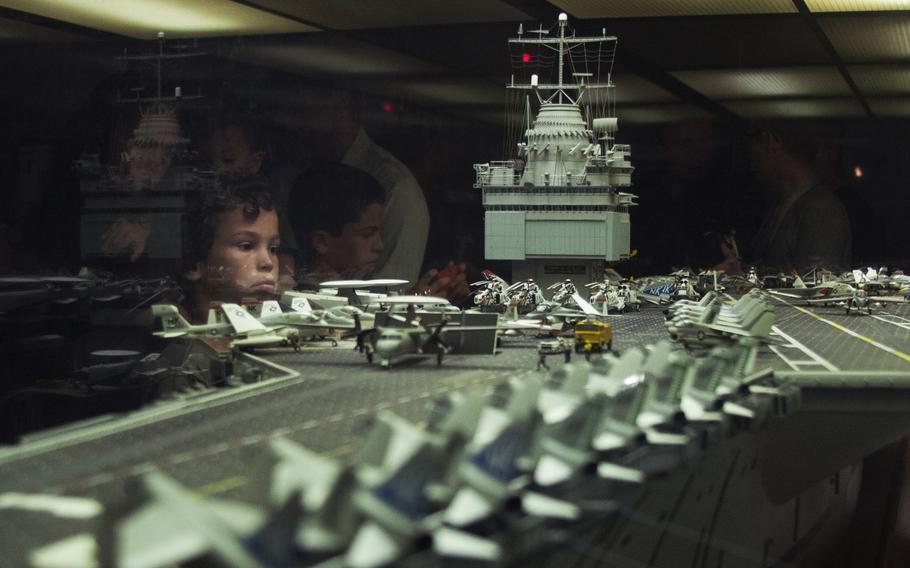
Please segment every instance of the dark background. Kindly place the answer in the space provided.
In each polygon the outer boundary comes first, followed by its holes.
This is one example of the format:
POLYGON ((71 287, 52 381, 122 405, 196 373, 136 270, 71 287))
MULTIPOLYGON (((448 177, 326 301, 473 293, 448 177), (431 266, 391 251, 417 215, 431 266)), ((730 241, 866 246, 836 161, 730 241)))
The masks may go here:
MULTIPOLYGON (((167 45, 206 52, 205 56, 169 64, 165 72, 166 92, 177 84, 204 97, 179 107, 186 134, 197 143, 200 119, 211 105, 228 97, 251 102, 261 111, 275 161, 295 161, 308 152, 298 135, 307 87, 340 86, 358 93, 367 132, 411 168, 424 190, 431 213, 431 235, 425 264, 433 267, 453 257, 484 266, 480 193, 472 188, 474 163, 505 158, 505 84, 510 72, 507 42, 522 21, 526 29, 553 26, 561 7, 580 36, 605 32, 620 37, 615 70, 619 142, 631 144, 639 207, 632 209, 632 246, 639 254, 624 270, 641 274, 683 265, 704 266, 719 260, 704 233, 716 227, 735 227, 744 258, 766 203, 750 172, 745 132, 766 120, 789 121, 817 133, 825 149, 819 159, 826 185, 844 199, 853 223, 855 264, 905 266, 907 239, 910 84, 905 78, 910 52, 905 36, 910 12, 822 12, 810 2, 757 2, 743 13, 713 13, 699 2, 670 3, 675 6, 577 2, 425 2, 420 9, 405 1, 372 2, 368 12, 357 2, 235 2, 306 30, 263 34, 259 28, 209 38, 214 32, 174 33, 167 45)), ((154 52, 154 33, 83 21, 39 6, 29 12, 16 2, 0 2, 0 19, 6 30, 0 48, 0 273, 73 273, 82 263, 78 248, 78 217, 81 199, 72 162, 84 152, 98 152, 111 161, 110 134, 138 116, 135 106, 111 104, 115 94, 138 85, 152 86, 153 73, 115 59, 118 55, 154 52)))

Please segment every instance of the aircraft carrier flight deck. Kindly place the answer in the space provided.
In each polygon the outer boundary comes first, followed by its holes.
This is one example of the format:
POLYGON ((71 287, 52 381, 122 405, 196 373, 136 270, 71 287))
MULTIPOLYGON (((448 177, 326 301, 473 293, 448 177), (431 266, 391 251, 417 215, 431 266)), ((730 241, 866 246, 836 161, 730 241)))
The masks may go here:
MULTIPOLYGON (((249 500, 251 469, 266 440, 283 435, 325 456, 343 459, 354 451, 376 413, 389 411, 418 424, 426 420, 434 399, 443 394, 472 389, 490 389, 509 377, 535 375, 537 338, 518 336, 502 338, 497 355, 447 357, 439 368, 434 358, 417 357, 400 361, 387 370, 368 363, 348 339, 333 347, 317 343, 308 344, 298 353, 287 349, 258 349, 253 356, 296 371, 300 376, 284 377, 276 367, 275 376, 258 384, 230 387, 173 402, 163 403, 122 416, 108 416, 60 430, 27 436, 21 444, 0 449, 0 476, 3 494, 24 493, 87 497, 106 505, 116 503, 130 483, 149 470, 162 470, 202 497, 215 496, 249 500)), ((841 308, 807 307, 774 298, 776 344, 761 347, 756 367, 783 371, 910 370, 910 305, 890 305, 869 315, 845 314, 841 308)), ((31 549, 89 529, 94 521, 23 510, 7 510, 0 526, 0 547, 4 552, 0 565, 26 564, 31 549)), ((611 316, 617 352, 667 339, 662 308, 648 305, 639 312, 611 316)), ((562 355, 547 358, 553 372, 564 365, 562 355)), ((573 361, 584 357, 575 352, 573 361)))

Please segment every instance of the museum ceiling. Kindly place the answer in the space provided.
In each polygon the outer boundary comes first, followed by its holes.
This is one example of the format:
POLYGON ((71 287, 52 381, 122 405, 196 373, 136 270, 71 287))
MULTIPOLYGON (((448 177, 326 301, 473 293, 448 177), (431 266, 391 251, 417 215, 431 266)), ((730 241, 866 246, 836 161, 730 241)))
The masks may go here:
POLYGON ((661 122, 711 115, 733 120, 773 118, 910 118, 910 0, 609 0, 200 0, 181 2, 162 0, 121 0, 117 2, 86 2, 82 0, 0 0, 0 45, 82 41, 88 47, 111 40, 132 41, 154 39, 162 29, 172 38, 195 38, 213 54, 241 65, 264 67, 295 76, 329 78, 368 92, 495 122, 502 120, 503 84, 510 74, 506 38, 515 34, 518 25, 551 27, 563 10, 580 36, 605 32, 620 37, 615 72, 619 113, 626 122, 661 122))

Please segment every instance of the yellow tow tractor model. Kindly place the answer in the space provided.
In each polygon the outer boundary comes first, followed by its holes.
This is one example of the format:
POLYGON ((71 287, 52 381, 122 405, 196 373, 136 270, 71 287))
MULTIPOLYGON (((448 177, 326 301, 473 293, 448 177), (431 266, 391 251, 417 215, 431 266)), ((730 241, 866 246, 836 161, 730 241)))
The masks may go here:
POLYGON ((594 320, 585 320, 577 323, 574 331, 576 352, 584 352, 608 350, 612 350, 612 328, 610 324, 594 320))

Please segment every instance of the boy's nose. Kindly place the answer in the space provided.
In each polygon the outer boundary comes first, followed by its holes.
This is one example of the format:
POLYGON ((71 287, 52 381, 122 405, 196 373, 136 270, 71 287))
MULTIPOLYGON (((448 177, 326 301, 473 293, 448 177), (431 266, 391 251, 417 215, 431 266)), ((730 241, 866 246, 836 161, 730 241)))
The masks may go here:
POLYGON ((273 270, 277 261, 270 252, 268 248, 267 248, 260 252, 257 260, 258 264, 258 268, 263 271, 269 272, 273 270))

